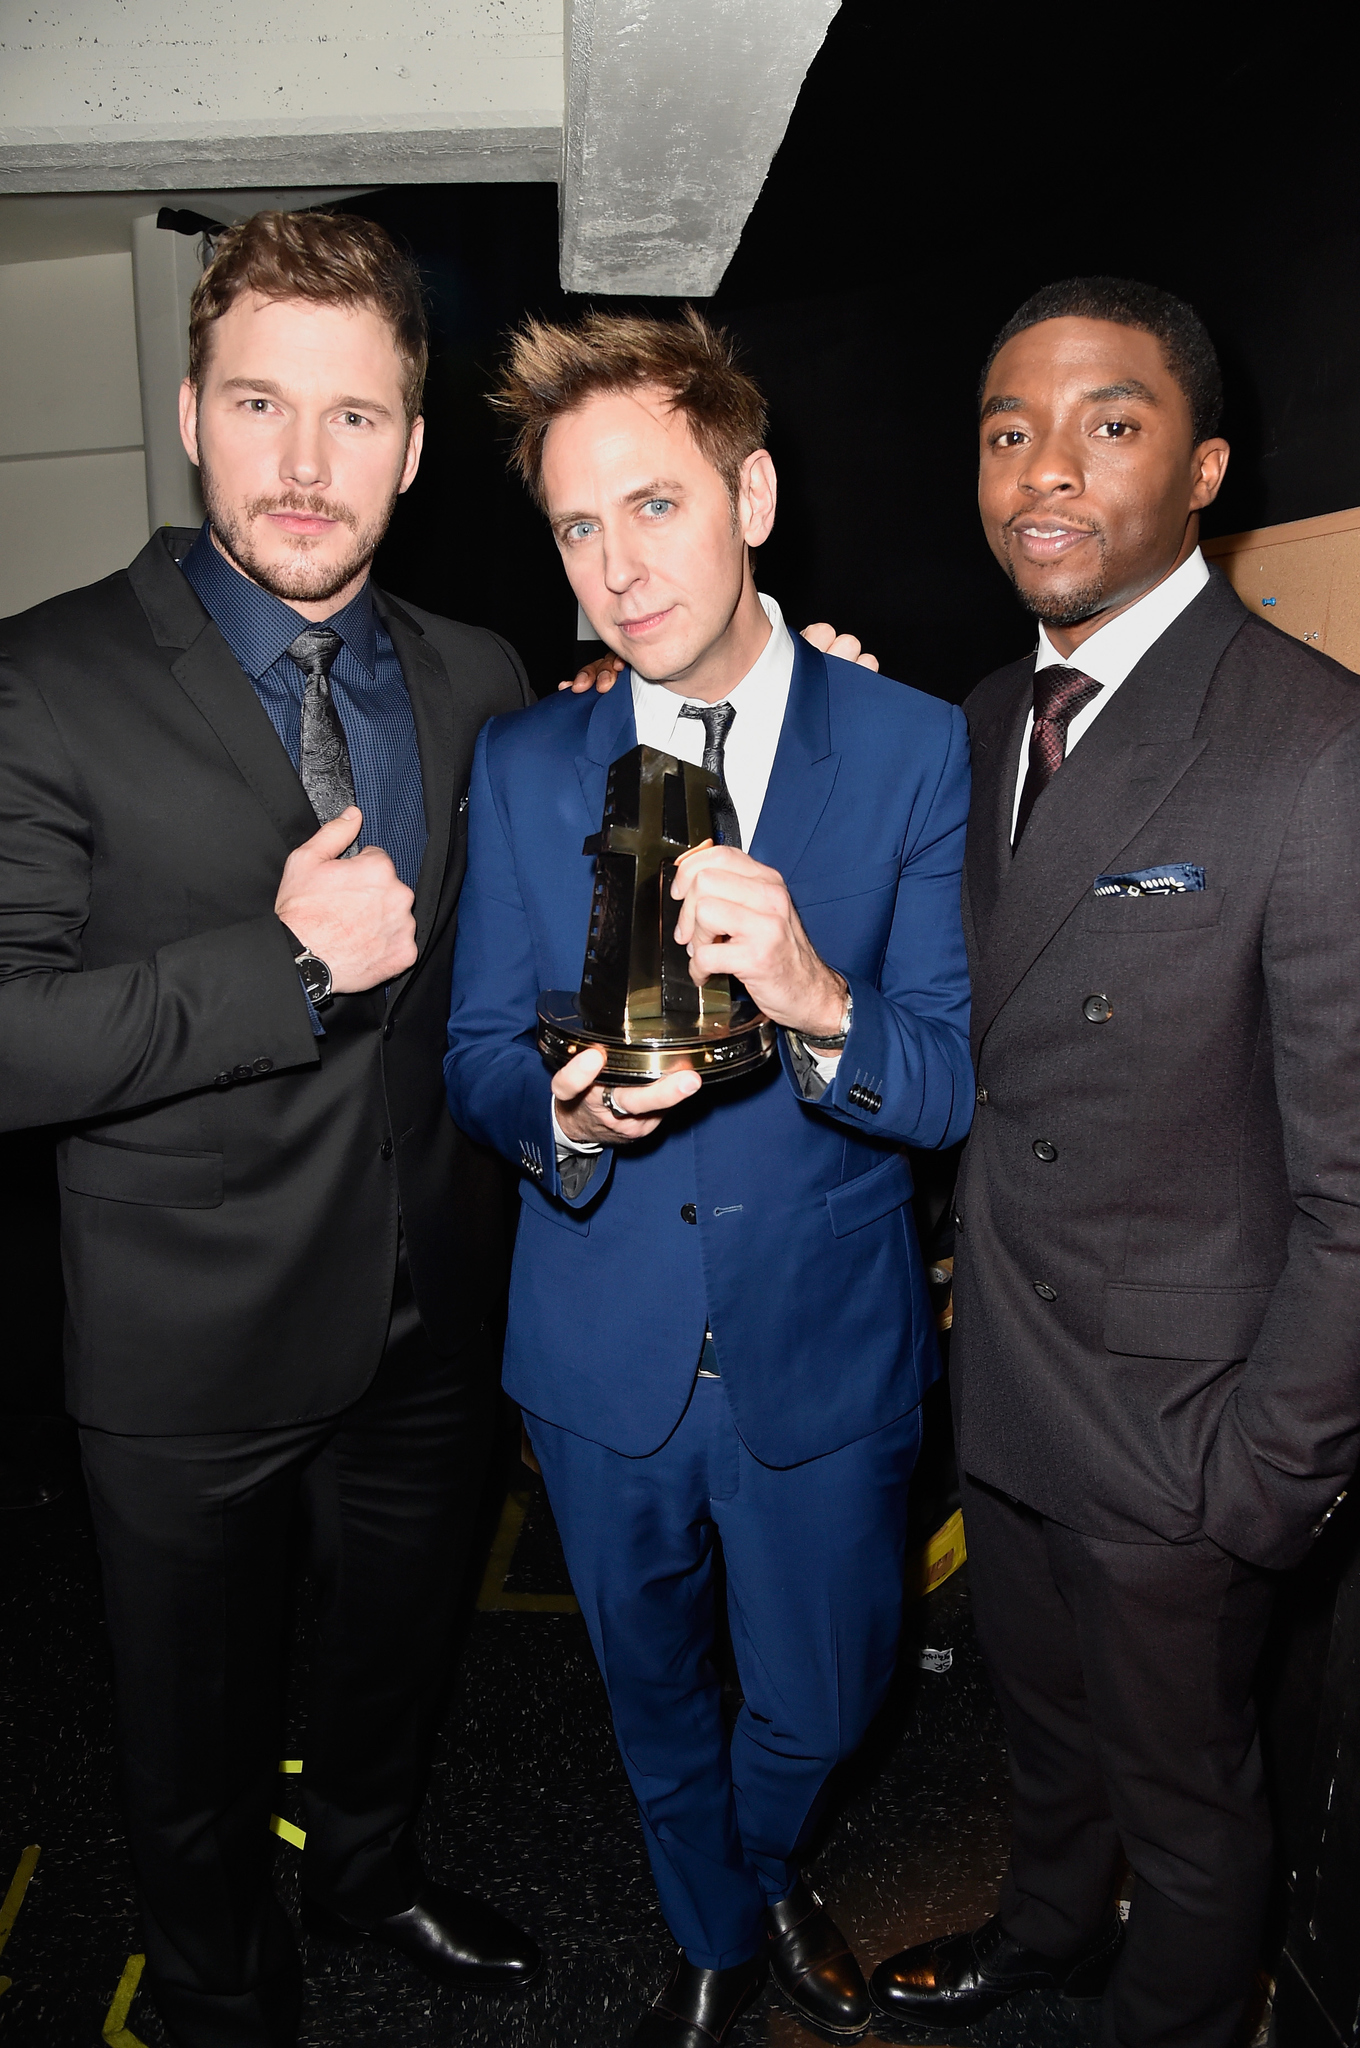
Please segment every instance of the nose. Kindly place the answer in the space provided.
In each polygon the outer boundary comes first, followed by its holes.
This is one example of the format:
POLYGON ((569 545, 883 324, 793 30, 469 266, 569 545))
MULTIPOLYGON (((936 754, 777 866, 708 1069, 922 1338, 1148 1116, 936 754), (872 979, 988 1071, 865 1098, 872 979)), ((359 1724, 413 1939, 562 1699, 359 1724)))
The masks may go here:
POLYGON ((322 424, 295 417, 280 449, 280 480, 308 490, 324 488, 330 483, 329 452, 322 424))
POLYGON ((603 573, 605 585, 612 594, 620 595, 645 576, 645 567, 623 536, 606 537, 603 552, 603 573))
POLYGON ((1077 448, 1071 436, 1055 429, 1031 441, 1016 478, 1019 488, 1035 496, 1079 494, 1085 485, 1077 448))

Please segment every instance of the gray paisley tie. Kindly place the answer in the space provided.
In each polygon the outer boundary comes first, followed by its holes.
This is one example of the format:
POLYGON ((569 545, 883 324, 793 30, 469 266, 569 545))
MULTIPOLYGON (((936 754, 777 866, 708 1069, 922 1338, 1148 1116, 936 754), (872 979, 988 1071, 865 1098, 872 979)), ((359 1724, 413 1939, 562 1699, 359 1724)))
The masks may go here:
POLYGON ((313 625, 297 636, 286 650, 306 675, 301 718, 300 776, 307 795, 321 824, 329 821, 355 802, 355 784, 346 736, 330 692, 329 671, 343 643, 339 634, 324 625, 313 625))
POLYGON ((725 701, 711 706, 684 705, 678 716, 700 720, 705 728, 706 742, 702 766, 718 788, 710 797, 710 808, 713 824, 720 843, 742 849, 740 825, 725 780, 724 753, 726 736, 737 714, 734 706, 725 701))

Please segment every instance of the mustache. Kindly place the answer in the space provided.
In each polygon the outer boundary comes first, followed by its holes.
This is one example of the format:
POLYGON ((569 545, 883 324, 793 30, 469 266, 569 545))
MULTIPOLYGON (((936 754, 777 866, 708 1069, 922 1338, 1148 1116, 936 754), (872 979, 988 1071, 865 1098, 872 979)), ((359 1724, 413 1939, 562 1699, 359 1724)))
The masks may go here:
POLYGON ((340 501, 332 500, 319 493, 291 491, 280 494, 260 496, 248 502, 244 509, 247 518, 252 519, 267 513, 290 512, 336 520, 357 535, 360 521, 354 510, 340 501))

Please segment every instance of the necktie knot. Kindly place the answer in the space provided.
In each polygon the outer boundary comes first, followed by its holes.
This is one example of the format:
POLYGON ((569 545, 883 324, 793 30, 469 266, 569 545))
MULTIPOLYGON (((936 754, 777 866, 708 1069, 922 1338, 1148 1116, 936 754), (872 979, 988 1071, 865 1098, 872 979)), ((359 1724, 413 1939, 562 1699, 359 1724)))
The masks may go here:
POLYGON ((1099 694, 1102 684, 1078 669, 1060 664, 1036 670, 1033 687, 1033 722, 1026 773, 1012 843, 1017 846, 1039 796, 1063 764, 1067 745, 1067 731, 1070 720, 1099 694))
POLYGON ((309 682, 328 680, 330 670, 343 643, 340 635, 331 628, 324 625, 313 625, 298 634, 286 651, 303 671, 309 682))
POLYGON ((736 708, 727 701, 711 705, 684 704, 678 716, 700 721, 705 728, 706 740, 702 766, 717 786, 710 790, 710 806, 715 835, 722 844, 741 848, 742 843, 739 822, 726 784, 724 760, 725 739, 736 716, 736 708))
POLYGON ((1055 665, 1037 671, 1034 680, 1034 716, 1036 724, 1042 722, 1061 727, 1065 737, 1067 723, 1100 692, 1101 684, 1075 667, 1055 665))

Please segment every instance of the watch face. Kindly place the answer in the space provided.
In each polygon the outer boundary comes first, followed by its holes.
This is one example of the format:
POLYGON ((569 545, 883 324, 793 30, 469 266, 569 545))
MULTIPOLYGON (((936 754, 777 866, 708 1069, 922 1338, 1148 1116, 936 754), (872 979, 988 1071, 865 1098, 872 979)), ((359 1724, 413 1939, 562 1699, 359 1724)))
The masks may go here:
POLYGON ((314 955, 305 954, 297 963, 304 986, 313 1004, 318 1005, 328 1000, 332 991, 332 979, 330 971, 326 964, 314 955))

